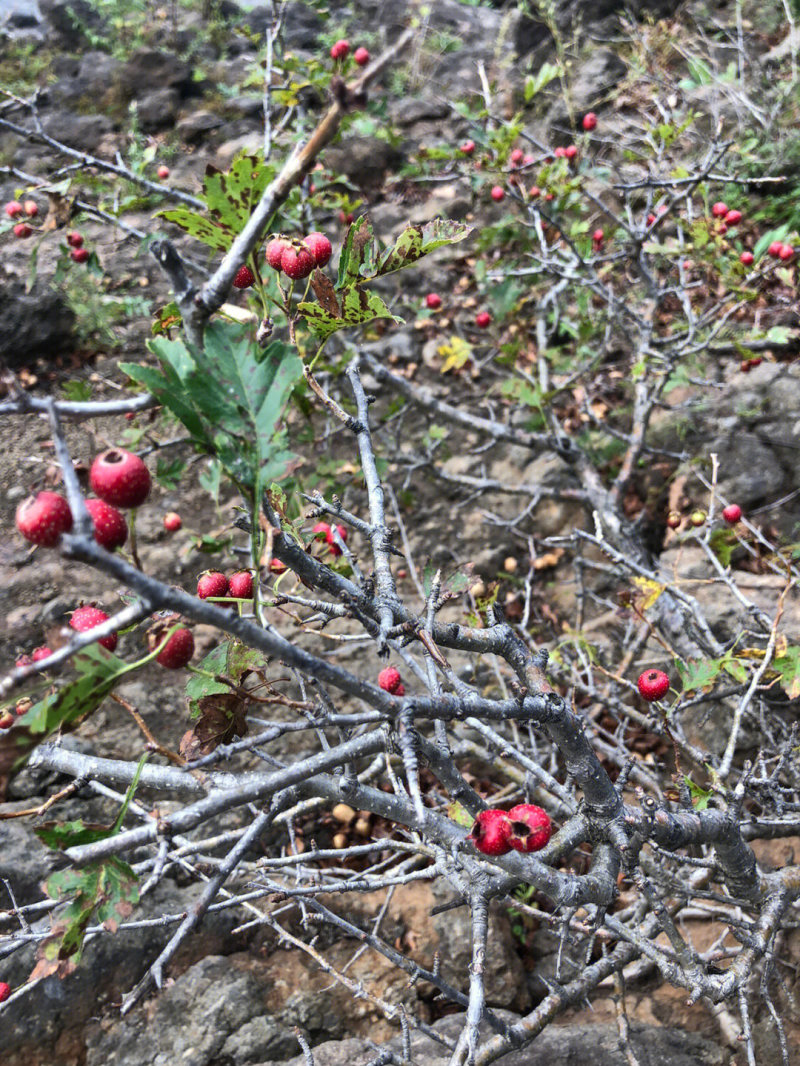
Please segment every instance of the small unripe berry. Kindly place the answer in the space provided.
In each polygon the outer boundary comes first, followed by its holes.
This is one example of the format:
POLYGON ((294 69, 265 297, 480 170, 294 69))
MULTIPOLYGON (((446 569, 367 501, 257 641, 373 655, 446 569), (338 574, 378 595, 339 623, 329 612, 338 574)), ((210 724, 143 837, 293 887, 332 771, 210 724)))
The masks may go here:
MULTIPOLYGON (((78 632, 88 632, 108 620, 109 616, 103 611, 91 605, 87 605, 78 608, 72 613, 69 625, 78 632)), ((118 638, 116 631, 98 640, 99 644, 111 652, 116 649, 118 638)))
POLYGON ((180 516, 177 512, 169 512, 164 515, 163 524, 166 531, 171 533, 179 531, 182 526, 182 520, 180 516))
POLYGON ((597 115, 593 112, 589 112, 583 116, 582 125, 583 129, 588 132, 594 130, 597 125, 597 115))
POLYGON ((287 566, 279 559, 273 558, 270 562, 269 568, 270 572, 280 575, 287 570, 287 566))
POLYGON ((598 245, 603 243, 604 239, 604 232, 602 228, 598 228, 593 231, 592 235, 592 239, 593 243, 598 245))
POLYGON ((702 510, 699 509, 692 512, 690 516, 690 521, 693 526, 698 527, 703 525, 706 520, 706 513, 702 510))
POLYGON ((441 297, 436 293, 430 293, 425 296, 426 307, 432 310, 436 310, 440 308, 442 304, 441 297))
POLYGON ((667 692, 669 688, 669 678, 665 672, 653 668, 642 673, 638 678, 637 685, 639 692, 644 699, 651 702, 661 699, 667 692))
POLYGON ((566 155, 566 148, 560 146, 555 149, 554 154, 555 158, 564 158, 566 155))
POLYGON ((31 199, 24 201, 23 206, 24 211, 27 216, 32 218, 37 216, 39 209, 37 203, 31 199))
POLYGON ((681 520, 681 514, 672 510, 669 514, 666 521, 669 528, 674 529, 680 528, 681 520))
POLYGON ((12 727, 16 718, 9 710, 0 711, 0 730, 6 730, 12 727))
POLYGON ((503 200, 505 196, 505 192, 502 187, 496 185, 491 188, 490 195, 494 201, 499 202, 503 200))
POLYGON ((510 154, 510 162, 512 166, 518 166, 522 161, 524 157, 524 151, 520 148, 514 148, 510 154))
POLYGON ((742 508, 737 504, 731 504, 722 509, 722 516, 726 523, 733 525, 739 522, 742 517, 742 508))
POLYGON ((371 58, 368 50, 362 46, 356 49, 354 53, 353 58, 357 65, 364 66, 368 64, 371 58))
POLYGON ((487 311, 482 311, 477 314, 475 318, 475 323, 478 328, 485 329, 489 327, 492 321, 490 313, 487 311))

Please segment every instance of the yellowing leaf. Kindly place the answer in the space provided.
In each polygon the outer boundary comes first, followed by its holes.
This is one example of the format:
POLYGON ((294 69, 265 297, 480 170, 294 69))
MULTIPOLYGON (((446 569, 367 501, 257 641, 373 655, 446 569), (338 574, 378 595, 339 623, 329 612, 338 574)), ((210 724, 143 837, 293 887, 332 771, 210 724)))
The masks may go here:
POLYGON ((466 340, 454 334, 448 342, 438 347, 437 352, 444 360, 441 372, 446 373, 454 369, 460 369, 470 360, 472 353, 472 347, 466 340))
POLYGON ((641 605, 641 610, 646 610, 654 605, 665 588, 665 586, 651 579, 636 576, 633 580, 637 588, 646 595, 644 601, 641 605))

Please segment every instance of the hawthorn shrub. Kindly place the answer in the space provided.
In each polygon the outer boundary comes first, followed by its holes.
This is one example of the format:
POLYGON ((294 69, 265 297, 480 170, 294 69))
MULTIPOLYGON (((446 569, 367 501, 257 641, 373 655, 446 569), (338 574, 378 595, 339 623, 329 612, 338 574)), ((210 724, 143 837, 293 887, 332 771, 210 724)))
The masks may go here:
MULTIPOLYGON (((453 1062, 487 1063, 531 1041, 562 1012, 613 989, 620 998, 620 1038, 626 1042, 624 982, 649 974, 717 1010, 754 1060, 753 1022, 765 1014, 787 1062, 787 936, 795 923, 800 867, 770 865, 769 843, 799 834, 795 702, 800 690, 800 636, 783 625, 797 580, 796 551, 719 492, 725 456, 694 455, 658 437, 675 395, 683 406, 724 379, 721 360, 734 358, 741 373, 789 348, 785 328, 762 330, 751 308, 776 306, 795 285, 795 231, 755 223, 740 145, 700 133, 693 117, 643 105, 634 124, 593 112, 558 144, 541 144, 521 114, 498 124, 489 102, 464 108, 467 140, 421 153, 404 176, 462 181, 474 194, 475 224, 438 218, 384 241, 335 180, 314 169, 324 148, 366 99, 367 88, 413 37, 411 30, 363 68, 333 38, 329 108, 294 152, 285 138, 297 100, 274 101, 263 152, 242 151, 224 173, 209 168, 199 197, 170 188, 41 134, 33 99, 26 118, 1 123, 106 178, 167 199, 159 217, 218 255, 211 273, 166 237, 141 234, 171 282, 174 300, 156 314, 147 359, 122 364, 131 392, 115 402, 37 394, 7 373, 3 419, 47 418, 70 516, 36 551, 56 550, 117 584, 121 603, 110 615, 88 604, 92 626, 61 630, 49 655, 20 660, 0 682, 3 767, 12 774, 26 761, 76 781, 31 813, 56 819, 31 830, 69 862, 46 882, 46 901, 13 900, 0 951, 37 947, 32 976, 70 977, 87 940, 136 924, 136 904, 175 868, 193 870, 199 887, 192 910, 162 917, 173 933, 122 1003, 126 1012, 162 983, 170 963, 213 906, 236 907, 392 1020, 407 1039, 410 1027, 432 1034, 431 1021, 363 988, 314 946, 320 927, 353 938, 465 1013, 460 1037, 446 1043, 453 1062), (135 538, 137 511, 151 507, 139 466, 136 499, 104 481, 91 482, 109 507, 127 508, 127 535, 101 544, 76 462, 94 460, 67 424, 161 410, 150 435, 181 433, 179 445, 204 457, 203 488, 236 498, 237 573, 205 573, 196 592, 153 576, 135 538), (457 987, 432 966, 354 922, 339 899, 420 881, 444 881, 471 922, 471 964, 457 987), (510 493, 523 501, 518 514, 494 519, 493 545, 522 544, 527 564, 510 553, 498 575, 420 560, 414 502, 403 508, 401 495, 423 475, 454 494, 510 493), (187 671, 185 717, 169 745, 149 733, 124 761, 59 744, 138 674, 155 666, 187 671), (492 901, 510 908, 521 940, 531 926, 554 929, 562 944, 531 1011, 511 1020, 488 1003, 484 969, 492 901), (429 293, 417 325, 435 341, 440 387, 385 356, 408 297, 394 278, 442 248, 470 275, 448 295, 429 293), (559 462, 559 481, 503 482, 487 474, 448 471, 443 452, 509 445, 559 462), (661 564, 665 544, 700 552, 717 593, 738 615, 734 634, 716 632, 680 564, 661 564), (119 798, 119 815, 110 826, 58 820, 58 800, 93 782, 119 798), (310 427, 345 456, 355 472, 345 500, 302 462, 310 427), (550 608, 541 576, 572 562, 575 579, 572 620, 550 608), (537 508, 548 499, 570 504, 574 527, 546 537, 537 534, 537 508), (743 573, 780 578, 770 609, 754 602, 742 587, 743 573), (313 841, 314 821, 336 807, 343 828, 328 847, 313 841), (192 626, 214 627, 215 646, 195 660, 192 626), (134 801, 140 787, 170 802, 157 818, 134 801), (340 211, 348 228, 334 244, 335 277, 325 239, 340 211), (291 733, 304 738, 294 759, 276 754, 276 743, 291 733), (117 632, 147 649, 139 658, 115 653, 117 632), (332 642, 361 649, 346 667, 328 652, 332 642), (606 639, 588 624, 600 616, 623 637, 606 639), (719 747, 707 745, 709 717, 724 731, 719 747)), ((144 430, 122 428, 113 451, 145 450, 144 430)), ((81 241, 64 236, 62 266, 82 270, 81 241)), ((57 241, 74 219, 65 211, 35 241, 57 241)), ((527 104, 563 71, 553 66, 526 87, 527 104)), ((110 219, 77 194, 70 211, 110 219)), ((281 63, 279 26, 274 27, 269 62, 281 63)), ((0 1010, 9 1011, 32 985, 20 985, 0 1010)), ((48 188, 54 214, 69 190, 48 188)), ((27 192, 46 179, 16 174, 27 192)))

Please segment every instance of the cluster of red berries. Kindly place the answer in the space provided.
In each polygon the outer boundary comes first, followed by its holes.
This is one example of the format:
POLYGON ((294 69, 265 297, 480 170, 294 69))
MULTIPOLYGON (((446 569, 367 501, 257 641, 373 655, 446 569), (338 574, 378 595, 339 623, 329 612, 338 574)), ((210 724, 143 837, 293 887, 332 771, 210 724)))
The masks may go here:
POLYGON ((770 257, 778 259, 785 262, 789 261, 794 257, 795 251, 793 247, 780 241, 774 241, 768 247, 767 252, 770 257))
MULTIPOLYGON (((333 45, 330 50, 331 58, 337 61, 346 59, 350 51, 351 45, 347 39, 339 39, 333 45)), ((353 54, 353 59, 358 66, 366 66, 369 62, 371 57, 369 51, 364 47, 358 47, 353 54)))
POLYGON ((513 850, 528 853, 540 850, 546 846, 552 834, 552 824, 547 812, 540 807, 530 804, 520 804, 507 811, 494 808, 480 812, 476 818, 468 837, 478 851, 487 855, 501 855, 513 850))
POLYGON ((405 689, 399 671, 394 667, 386 667, 378 674, 378 684, 380 688, 389 693, 401 697, 405 695, 405 689))
MULTIPOLYGON (((12 220, 21 218, 24 215, 30 218, 35 218, 38 214, 38 206, 36 202, 29 199, 21 203, 18 201, 11 201, 5 204, 5 213, 12 220)), ((19 221, 14 225, 13 230, 14 235, 19 239, 25 239, 31 236, 33 229, 27 222, 19 221)))
POLYGON ((245 570, 240 570, 235 572, 228 577, 220 571, 207 570, 199 577, 197 585, 197 594, 200 599, 216 598, 252 599, 254 583, 252 572, 245 570))
POLYGON ((342 541, 346 541, 348 537, 348 529, 342 525, 331 526, 327 523, 323 522, 319 522, 313 528, 312 532, 315 538, 319 540, 324 540, 330 550, 332 555, 339 556, 342 554, 342 550, 336 540, 336 533, 342 541))
POLYGON ((274 236, 266 245, 266 260, 273 269, 281 271, 294 281, 308 277, 315 268, 320 268, 326 265, 330 259, 332 252, 331 243, 323 233, 314 232, 299 240, 294 240, 281 236, 274 236))

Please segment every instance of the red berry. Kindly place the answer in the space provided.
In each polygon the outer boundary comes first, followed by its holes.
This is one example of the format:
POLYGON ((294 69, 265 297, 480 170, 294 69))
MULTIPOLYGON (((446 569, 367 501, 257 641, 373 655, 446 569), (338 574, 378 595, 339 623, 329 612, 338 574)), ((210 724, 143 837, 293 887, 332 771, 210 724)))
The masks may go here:
POLYGON ((30 199, 23 202, 23 207, 25 214, 29 217, 36 217, 38 214, 38 206, 36 202, 30 199))
POLYGON ((655 701, 661 699, 667 692, 669 688, 669 678, 665 672, 653 668, 642 673, 638 679, 637 683, 639 692, 644 699, 648 701, 655 701))
POLYGON ((656 217, 654 214, 650 213, 647 216, 647 225, 650 226, 656 221, 656 217))
POLYGON ((336 41, 330 50, 331 57, 335 60, 344 59, 349 54, 350 48, 350 42, 346 39, 341 39, 336 41))
POLYGON ((722 509, 722 516, 726 523, 733 525, 739 522, 742 517, 742 508, 737 504, 731 504, 722 509))
POLYGON ((292 246, 286 246, 283 251, 281 258, 281 270, 289 277, 294 280, 304 279, 312 272, 315 266, 315 261, 310 251, 304 247, 296 248, 292 246))
POLYGON ((182 521, 180 515, 176 512, 167 512, 164 516, 163 521, 164 529, 171 533, 179 531, 182 526, 182 521))
POLYGON ((111 505, 101 499, 86 499, 86 506, 93 521, 95 540, 108 551, 113 551, 124 544, 127 539, 128 533, 127 523, 121 512, 111 505))
POLYGON ((535 198, 541 195, 541 191, 540 187, 536 186, 532 186, 529 191, 530 197, 535 198))
POLYGON ((583 129, 588 132, 594 130, 597 125, 597 116, 594 112, 590 112, 584 115, 582 122, 583 129))
POLYGON ((500 855, 508 853, 512 848, 509 842, 510 824, 506 812, 498 809, 483 810, 477 815, 467 839, 469 839, 480 853, 488 855, 500 855))
POLYGON ((280 238, 275 238, 267 243, 265 251, 267 263, 275 270, 281 270, 281 261, 284 250, 289 246, 285 240, 280 238))
POLYGON ((380 688, 392 694, 398 694, 398 689, 402 687, 401 676, 398 670, 394 667, 386 667, 378 674, 378 684, 380 688))
POLYGON ((255 281, 255 276, 250 268, 244 263, 239 269, 233 281, 233 286, 239 289, 244 289, 252 286, 255 281))
POLYGON ((680 526, 682 521, 680 513, 673 511, 668 514, 666 522, 669 528, 676 529, 680 526))
POLYGON ((303 243, 311 254, 317 267, 324 267, 330 260, 332 252, 332 248, 330 240, 323 234, 319 232, 312 232, 303 239, 303 243))
POLYGON ((748 251, 743 251, 740 256, 740 261, 743 265, 748 266, 752 265, 754 261, 754 256, 752 252, 748 251))
POLYGON ((230 596, 237 599, 251 599, 253 594, 253 575, 248 571, 238 571, 231 575, 228 581, 229 591, 230 596))
POLYGON ((768 255, 774 258, 778 258, 783 245, 782 241, 773 241, 768 248, 768 255))
POLYGON ((436 293, 430 293, 426 295, 425 301, 428 308, 432 310, 436 310, 440 308, 442 304, 441 297, 436 293))
POLYGON ((565 148, 564 153, 565 157, 571 160, 575 158, 578 153, 578 149, 576 145, 572 144, 565 148))
POLYGON ((13 227, 13 231, 16 238, 23 239, 28 238, 33 232, 32 227, 26 223, 18 223, 13 227))
POLYGON ((794 250, 791 245, 783 244, 782 243, 778 256, 783 261, 788 261, 792 259, 794 255, 794 250))
MULTIPOLYGON (((343 553, 341 549, 334 539, 334 532, 332 527, 329 527, 328 531, 325 537, 326 542, 330 548, 331 552, 334 556, 339 556, 343 553)), ((335 528, 341 540, 346 541, 348 534, 346 527, 338 524, 335 528)))
POLYGON ((728 207, 723 201, 717 201, 712 206, 712 215, 716 218, 724 218, 728 213, 728 207))
POLYGON ((17 201, 12 201, 5 204, 4 210, 8 217, 13 219, 19 217, 23 212, 23 205, 17 201))
POLYGON ((15 662, 15 668, 23 668, 31 666, 33 662, 32 658, 26 654, 22 654, 15 662))
POLYGON ((491 197, 494 201, 499 202, 503 200, 505 196, 505 192, 502 187, 497 185, 492 187, 490 193, 491 197))
POLYGON ((724 218, 724 222, 729 226, 737 225, 742 220, 742 215, 741 211, 733 209, 728 211, 724 218))
POLYGON ((330 526, 324 522, 319 522, 312 528, 312 533, 317 540, 327 540, 330 534, 330 526))
POLYGON ((602 244, 604 240, 604 232, 602 228, 597 228, 592 234, 592 241, 596 244, 602 244))
POLYGON ((269 568, 271 572, 279 575, 285 572, 287 569, 286 565, 281 561, 279 559, 273 558, 270 562, 269 568))
POLYGON ((88 261, 90 257, 89 251, 85 248, 75 248, 70 253, 70 258, 77 263, 84 263, 88 261))
POLYGON ((510 163, 514 166, 518 166, 522 161, 524 157, 524 153, 522 149, 518 148, 514 148, 510 154, 510 163))
POLYGON ((39 662, 49 658, 52 653, 51 649, 46 646, 41 646, 33 650, 32 657, 32 662, 39 662))
POLYGON ((368 50, 363 47, 359 47, 354 53, 353 58, 357 65, 364 66, 368 64, 371 58, 368 50))
POLYGON ((68 245, 73 248, 81 248, 84 242, 84 238, 78 231, 72 231, 67 236, 66 240, 68 245))
POLYGON ((540 850, 548 843, 552 833, 552 824, 546 811, 539 807, 531 804, 522 804, 514 807, 508 813, 509 828, 508 843, 515 850, 528 853, 540 850))
POLYGON ((5 710, 5 711, 0 712, 0 730, 5 730, 11 728, 15 720, 15 716, 9 711, 5 710))
POLYGON ((490 313, 487 311, 482 311, 477 314, 475 318, 476 327, 483 329, 488 328, 492 321, 490 313))
POLYGON ((30 496, 19 505, 16 514, 16 526, 20 533, 30 542, 47 547, 54 547, 62 534, 71 530, 73 523, 72 515, 67 500, 54 492, 44 491, 38 493, 36 497, 30 496))
POLYGON ((151 482, 150 474, 142 459, 130 452, 117 448, 112 448, 95 457, 90 470, 90 484, 96 495, 106 502, 118 507, 133 508, 140 506, 146 499, 150 492, 151 482))
POLYGON ((459 149, 463 154, 468 155, 473 155, 476 146, 474 140, 468 140, 461 145, 459 149))
POLYGON ((158 178, 164 180, 170 176, 170 170, 167 166, 162 164, 158 167, 157 172, 158 178))
POLYGON ((179 669, 185 667, 191 659, 194 653, 194 641, 192 633, 189 629, 181 628, 174 631, 156 658, 157 662, 163 667, 170 669, 179 669))
POLYGON ((199 579, 197 585, 197 594, 199 598, 204 599, 211 597, 225 597, 228 593, 228 579, 224 574, 218 571, 209 570, 204 572, 199 579))
POLYGON ((555 158, 564 158, 566 155, 566 151, 564 147, 557 147, 554 152, 555 158))
POLYGON ((1 1003, 8 999, 11 993, 11 989, 9 985, 5 982, 0 982, 0 1003, 1 1003))
MULTIPOLYGON (((70 620, 70 627, 79 632, 86 632, 91 630, 108 620, 108 615, 103 611, 91 605, 85 605, 73 611, 70 620)), ((113 652, 117 645, 118 637, 116 631, 99 640, 100 645, 113 652)))

